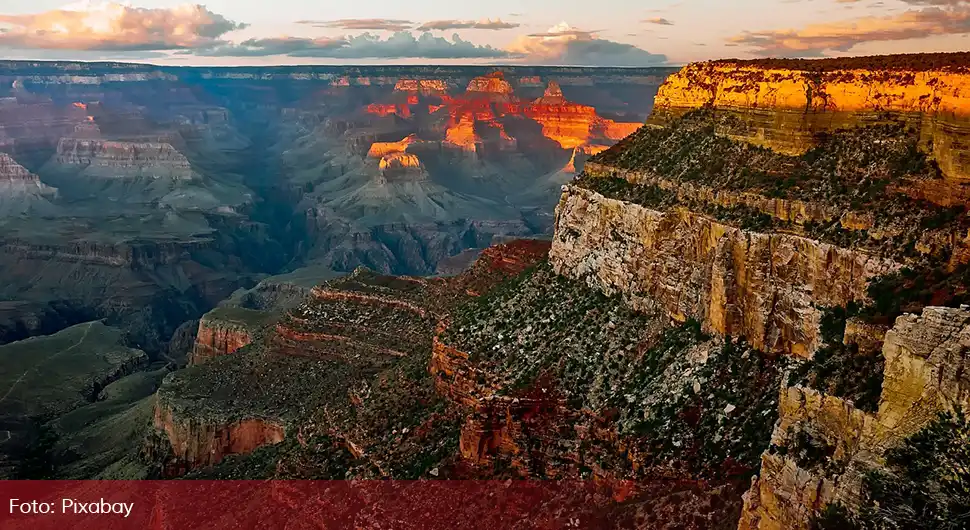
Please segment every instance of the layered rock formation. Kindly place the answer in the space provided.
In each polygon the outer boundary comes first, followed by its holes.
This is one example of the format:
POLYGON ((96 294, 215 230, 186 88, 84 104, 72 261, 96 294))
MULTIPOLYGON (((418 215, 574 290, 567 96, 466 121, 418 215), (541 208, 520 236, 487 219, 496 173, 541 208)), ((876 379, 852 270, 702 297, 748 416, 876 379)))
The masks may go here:
POLYGON ((740 529, 806 529, 812 527, 812 519, 834 502, 854 507, 860 503, 864 473, 883 466, 886 453, 937 419, 940 413, 964 409, 970 404, 970 379, 966 374, 966 345, 970 339, 970 310, 928 307, 919 315, 903 315, 886 335, 882 351, 886 364, 879 410, 875 414, 863 412, 844 400, 802 387, 791 387, 781 392, 779 421, 772 436, 772 449, 763 455, 761 475, 747 494, 740 529), (825 448, 826 455, 813 461, 799 457, 800 446, 808 443, 825 448))
POLYGON ((642 123, 619 123, 599 117, 595 108, 570 102, 566 100, 558 83, 550 82, 543 96, 525 107, 524 114, 543 125, 543 135, 555 141, 564 149, 572 149, 586 146, 595 141, 613 141, 620 140, 638 129, 642 123))
POLYGON ((57 194, 57 189, 47 185, 40 181, 39 177, 31 173, 6 153, 0 153, 0 217, 17 216, 32 213, 44 215, 52 213, 56 208, 48 201, 55 199, 57 194))
POLYGON ((201 364, 214 357, 231 354, 252 342, 254 335, 271 320, 264 312, 242 308, 219 308, 208 313, 200 320, 195 342, 188 360, 190 365, 196 365, 201 364))
POLYGON ((58 144, 54 160, 59 164, 83 167, 86 175, 105 177, 122 177, 143 176, 157 178, 191 179, 194 175, 190 162, 171 145, 166 143, 145 143, 92 140, 76 138, 62 138, 58 144))
MULTIPOLYGON (((251 450, 282 436, 281 447, 299 446, 299 428, 292 430, 290 420, 305 417, 306 390, 339 388, 354 372, 367 376, 403 360, 409 376, 426 373, 428 357, 409 354, 430 347, 436 318, 426 317, 415 345, 398 344, 382 329, 405 330, 401 327, 368 324, 371 334, 353 328, 372 311, 391 318, 396 310, 348 299, 320 302, 332 321, 348 306, 346 328, 332 329, 317 321, 299 332, 318 335, 289 342, 270 325, 275 344, 267 345, 262 317, 279 317, 275 303, 291 304, 310 288, 272 281, 248 290, 260 277, 306 264, 322 273, 312 283, 363 264, 385 272, 432 273, 442 259, 515 236, 532 236, 548 229, 554 196, 525 201, 520 192, 570 162, 580 170, 588 148, 560 149, 521 110, 536 94, 513 81, 530 78, 529 87, 556 79, 579 104, 643 121, 665 70, 503 68, 505 75, 488 75, 494 68, 316 68, 239 70, 158 68, 132 65, 4 63, 0 81, 7 95, 0 102, 0 146, 19 164, 2 170, 33 186, 57 209, 5 217, 0 253, 0 341, 6 342, 99 318, 118 327, 152 359, 154 369, 133 374, 131 398, 104 404, 113 414, 63 441, 64 456, 74 447, 132 447, 132 430, 114 428, 127 420, 151 420, 153 404, 142 400, 159 383, 161 366, 181 367, 192 335, 185 323, 200 321, 187 373, 205 374, 198 387, 164 384, 157 416, 162 440, 176 439, 148 452, 178 471, 193 466, 184 462, 251 450), (234 408, 214 398, 211 409, 179 401, 185 395, 231 394, 253 374, 278 374, 234 408), (311 354, 309 362, 261 355, 263 347, 278 352, 311 354), (279 394, 280 381, 295 382, 290 398, 279 394), (219 371, 234 372, 237 364, 251 371, 222 379, 219 371), (229 295, 237 306, 210 310, 229 295), (450 124, 461 133, 448 145, 450 124), (637 91, 637 98, 615 97, 637 91)), ((372 425, 360 436, 349 417, 329 434, 345 445, 419 468, 417 454, 402 455, 385 428, 381 402, 362 400, 372 425)), ((404 405, 418 401, 431 407, 443 402, 427 375, 401 384, 399 423, 417 431, 404 405)), ((423 445, 446 454, 455 417, 438 410, 419 418, 435 427, 406 447, 423 445)), ((488 282, 467 282, 447 293, 448 302, 487 291, 488 282)), ((100 451, 90 462, 60 469, 71 476, 96 477, 100 451)), ((382 457, 367 461, 394 477, 405 469, 387 468, 382 457)), ((439 282, 431 282, 429 299, 438 302, 439 282)), ((125 463, 111 472, 136 470, 125 463)))
MULTIPOLYGON (((325 437, 332 441, 321 449, 354 457, 359 474, 389 473, 391 467, 412 463, 413 451, 436 450, 437 438, 451 431, 434 429, 437 424, 448 425, 454 420, 441 407, 426 369, 435 323, 445 309, 474 292, 486 292, 507 277, 526 268, 545 252, 549 245, 539 242, 521 242, 487 251, 471 270, 448 280, 380 276, 362 269, 351 275, 314 288, 301 305, 287 312, 268 334, 254 334, 254 342, 230 356, 222 356, 168 377, 160 390, 155 407, 155 434, 147 440, 146 453, 168 476, 217 464, 227 455, 248 453, 258 448, 278 443, 305 452, 311 439, 325 437), (392 421, 404 439, 388 439, 392 421), (284 381, 279 390, 267 391, 284 381), (310 419, 319 415, 322 423, 310 419)), ((301 456, 281 460, 281 471, 298 464, 301 456)))
POLYGON ((659 125, 692 109, 706 107, 741 118, 738 126, 725 129, 724 134, 790 154, 801 154, 811 147, 817 134, 886 120, 888 113, 919 128, 922 145, 931 146, 932 153, 951 185, 947 189, 924 191, 928 198, 946 203, 965 200, 967 195, 963 185, 970 175, 963 146, 967 144, 969 106, 963 94, 970 80, 966 73, 950 67, 935 68, 924 66, 933 63, 915 57, 910 60, 900 59, 902 66, 880 71, 878 63, 835 59, 819 62, 772 63, 727 61, 693 64, 668 79, 656 98, 657 111, 650 120, 659 125))
POLYGON ((449 89, 447 81, 439 79, 399 79, 395 85, 394 90, 399 92, 418 93, 422 95, 443 95, 447 93, 449 89))
POLYGON ((757 233, 722 224, 684 209, 662 212, 611 199, 585 189, 567 186, 557 209, 556 233, 550 259, 556 271, 570 277, 587 280, 608 292, 618 292, 628 296, 635 307, 663 309, 674 320, 698 319, 706 330, 723 335, 743 336, 757 349, 809 358, 820 345, 818 328, 821 315, 820 308, 866 302, 866 289, 870 279, 896 271, 901 265, 871 255, 788 234, 757 233))
POLYGON ((473 79, 466 88, 466 92, 486 94, 488 97, 493 98, 497 101, 508 100, 514 91, 511 85, 505 78, 503 72, 498 71, 491 74, 473 79))

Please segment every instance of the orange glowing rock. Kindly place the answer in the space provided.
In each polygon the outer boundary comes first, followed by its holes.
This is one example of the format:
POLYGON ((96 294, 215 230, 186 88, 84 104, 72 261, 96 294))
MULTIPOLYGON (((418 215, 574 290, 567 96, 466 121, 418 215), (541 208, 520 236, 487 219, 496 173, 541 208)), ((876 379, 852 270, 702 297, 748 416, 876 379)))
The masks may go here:
POLYGON ((394 153, 404 153, 409 146, 419 141, 416 135, 412 134, 397 142, 376 142, 372 144, 368 152, 368 157, 377 158, 381 158, 394 153))
POLYGON ((578 148, 584 155, 592 156, 608 150, 611 146, 603 145, 592 145, 588 144, 578 148))
POLYGON ((581 148, 577 147, 578 148, 574 148, 569 161, 562 171, 569 173, 576 173, 576 159, 577 151, 581 148))
POLYGON ((476 150, 476 146, 481 140, 475 132, 475 119, 474 115, 465 114, 461 116, 457 123, 447 128, 446 135, 446 142, 459 147, 465 150, 472 151, 476 150))
POLYGON ((419 101, 418 95, 415 94, 409 95, 407 101, 408 105, 416 105, 420 102, 419 101))
POLYGON ((446 107, 447 106, 443 104, 441 105, 429 105, 428 108, 429 114, 432 114, 446 107))
POLYGON ((380 171, 386 171, 390 169, 421 168, 422 164, 417 156, 413 154, 401 152, 396 152, 387 155, 382 158, 379 164, 380 171))
POLYGON ((435 80, 401 79, 396 84, 394 90, 397 91, 418 93, 425 95, 441 94, 446 93, 448 88, 447 83, 443 80, 435 80))
POLYGON ((524 114, 543 126, 543 135, 557 142, 564 149, 574 149, 585 145, 593 139, 611 140, 615 141, 625 137, 639 128, 643 124, 637 123, 619 123, 598 117, 594 107, 573 103, 566 100, 558 83, 551 81, 543 95, 524 109, 524 114))
POLYGON ((497 71, 487 75, 475 78, 471 81, 467 87, 466 92, 474 92, 508 96, 513 93, 513 89, 509 82, 505 80, 503 72, 497 71))
POLYGON ((563 95, 561 88, 558 83, 554 81, 550 81, 542 97, 536 100, 536 104, 561 105, 567 102, 566 101, 563 95))
POLYGON ((628 136, 638 130, 643 124, 639 123, 615 122, 611 120, 602 119, 598 125, 603 136, 608 139, 618 141, 628 136))
POLYGON ((374 103, 367 106, 366 111, 367 113, 377 115, 383 117, 394 114, 404 118, 408 118, 412 116, 412 111, 408 105, 384 104, 374 103))
POLYGON ((73 105, 75 107, 83 110, 87 110, 88 107, 86 103, 80 102, 74 102, 73 105))

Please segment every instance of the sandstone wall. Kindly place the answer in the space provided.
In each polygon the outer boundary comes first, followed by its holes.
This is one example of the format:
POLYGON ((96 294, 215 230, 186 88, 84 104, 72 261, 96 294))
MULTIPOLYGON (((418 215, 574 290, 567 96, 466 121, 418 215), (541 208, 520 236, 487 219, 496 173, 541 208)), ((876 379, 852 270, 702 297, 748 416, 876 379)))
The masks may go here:
POLYGON ((895 262, 790 234, 777 233, 765 234, 741 230, 682 209, 662 212, 612 199, 578 187, 566 186, 559 204, 550 259, 556 272, 572 278, 583 279, 609 293, 623 293, 635 307, 663 309, 673 320, 698 319, 707 332, 745 337, 757 350, 809 358, 819 345, 820 307, 843 306, 853 301, 865 301, 868 280, 899 268, 895 262))
POLYGON ((811 516, 835 500, 851 508, 858 502, 864 472, 871 467, 880 465, 887 450, 898 445, 934 420, 940 412, 970 406, 970 376, 967 371, 970 355, 970 310, 928 306, 921 315, 902 315, 886 334, 882 352, 886 359, 885 374, 879 409, 876 414, 865 413, 844 400, 801 387, 783 389, 779 402, 780 416, 772 437, 772 445, 788 448, 797 434, 802 433, 833 448, 830 465, 803 469, 791 455, 769 450, 763 455, 761 474, 745 497, 745 509, 739 525, 740 529, 781 530, 810 528, 811 516))
POLYGON ((162 455, 166 455, 163 465, 163 475, 170 477, 181 475, 188 471, 218 464, 225 456, 235 454, 248 454, 260 447, 282 442, 285 437, 285 429, 283 425, 274 421, 257 418, 252 418, 230 421, 208 420, 204 418, 182 417, 160 396, 156 396, 153 422, 155 429, 163 435, 162 447, 155 448, 149 447, 148 452, 156 450, 162 455))
POLYGON ((199 365, 215 357, 230 354, 251 343, 253 339, 252 332, 243 326, 227 321, 205 317, 199 321, 198 333, 192 350, 189 354, 189 365, 199 365))
POLYGON ((709 107, 738 116, 745 125, 740 130, 724 131, 729 135, 791 154, 799 154, 811 147, 815 133, 884 120, 888 112, 919 127, 924 146, 932 146, 932 152, 944 173, 953 184, 960 185, 970 180, 970 101, 965 96, 970 86, 970 74, 947 71, 886 71, 844 70, 817 72, 761 68, 743 64, 698 63, 690 65, 668 78, 658 91, 652 123, 660 124, 691 109, 709 107))

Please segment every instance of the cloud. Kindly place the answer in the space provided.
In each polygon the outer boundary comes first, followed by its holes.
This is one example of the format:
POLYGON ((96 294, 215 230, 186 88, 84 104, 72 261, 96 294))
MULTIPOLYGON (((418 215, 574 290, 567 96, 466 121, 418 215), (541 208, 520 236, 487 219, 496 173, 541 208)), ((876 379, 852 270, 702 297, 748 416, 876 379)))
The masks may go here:
POLYGON ((479 21, 445 20, 438 20, 427 22, 418 27, 417 30, 422 31, 440 31, 460 29, 502 30, 517 28, 521 24, 505 22, 500 19, 494 20, 486 19, 479 21))
POLYGON ((904 0, 914 5, 950 6, 946 7, 929 7, 893 15, 864 17, 842 22, 810 25, 800 29, 744 32, 727 40, 732 43, 753 47, 755 53, 761 55, 818 56, 827 51, 845 52, 858 44, 873 41, 905 40, 935 35, 958 34, 970 32, 970 3, 965 0, 904 0))
POLYGON ((658 17, 648 19, 644 20, 643 22, 652 24, 661 25, 665 25, 669 26, 674 24, 666 18, 658 17))
POLYGON ((521 56, 526 62, 544 64, 611 66, 653 66, 665 64, 667 60, 665 55, 651 53, 632 45, 620 43, 598 38, 595 31, 586 31, 573 28, 564 22, 543 33, 537 33, 520 37, 507 48, 509 52, 521 56))
POLYGON ((59 9, 35 14, 17 15, 0 15, 0 47, 35 49, 132 51, 185 49, 209 47, 221 42, 220 37, 231 31, 247 27, 210 11, 205 6, 188 4, 170 8, 137 8, 111 2, 93 2, 87 1, 59 9))
POLYGON ((387 19, 380 18, 376 19, 344 19, 329 21, 302 20, 297 22, 299 24, 310 25, 320 28, 332 28, 348 30, 367 30, 390 31, 397 32, 412 29, 415 23, 409 20, 395 19, 387 19))
POLYGON ((228 57, 245 57, 283 55, 298 57, 345 59, 391 59, 414 58, 439 59, 504 58, 511 56, 508 52, 488 46, 480 46, 462 39, 454 34, 451 41, 425 32, 418 37, 402 30, 385 39, 369 33, 332 39, 328 38, 319 39, 297 38, 250 39, 239 44, 213 46, 209 49, 196 51, 197 55, 228 57))

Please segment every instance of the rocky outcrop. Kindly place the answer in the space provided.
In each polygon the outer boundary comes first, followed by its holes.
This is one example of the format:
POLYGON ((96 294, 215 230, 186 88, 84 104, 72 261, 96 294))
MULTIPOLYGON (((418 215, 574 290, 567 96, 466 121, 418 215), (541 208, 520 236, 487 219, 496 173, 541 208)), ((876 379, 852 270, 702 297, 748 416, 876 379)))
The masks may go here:
POLYGON ((455 123, 447 128, 446 135, 446 143, 455 146, 467 151, 475 152, 481 140, 475 130, 475 120, 474 116, 465 114, 459 117, 455 123))
POLYGON ((902 315, 886 335, 882 351, 886 362, 884 382, 878 412, 874 414, 863 412, 844 400, 801 387, 783 389, 779 403, 780 416, 772 437, 772 448, 763 455, 761 473, 745 497, 745 509, 738 528, 766 530, 809 529, 812 518, 829 504, 838 502, 852 509, 857 506, 864 472, 882 465, 885 453, 936 419, 939 413, 967 407, 970 403, 967 346, 970 342, 970 309, 926 307, 920 315, 902 315), (820 463, 796 459, 798 445, 806 443, 825 448, 826 454, 820 463))
POLYGON ((470 93, 480 93, 499 100, 507 99, 512 95, 514 91, 511 85, 504 77, 504 72, 497 71, 485 76, 477 77, 470 81, 466 89, 470 93))
POLYGON ((408 136, 397 142, 374 142, 370 147, 366 156, 373 158, 381 158, 391 154, 406 152, 409 146, 422 142, 413 134, 408 136))
POLYGON ((550 82, 543 96, 524 107, 523 114, 541 124, 544 136, 555 141, 564 149, 572 149, 590 144, 592 142, 614 142, 632 133, 640 127, 642 123, 619 123, 599 117, 594 107, 569 102, 564 96, 558 83, 550 82))
POLYGON ((675 321, 698 319, 705 330, 724 335, 743 336, 758 350, 809 358, 820 345, 818 326, 822 314, 819 307, 844 306, 851 302, 866 301, 868 280, 898 269, 900 265, 886 259, 789 234, 751 232, 716 222, 699 214, 678 208, 663 212, 612 199, 578 187, 566 186, 559 204, 550 260, 558 274, 587 281, 611 293, 623 293, 635 307, 663 309, 675 321))
POLYGON ((9 154, 0 152, 0 195, 25 194, 36 194, 53 197, 56 193, 56 189, 46 185, 41 182, 38 176, 31 173, 25 168, 16 162, 9 154))
POLYGON ((887 120, 887 115, 906 121, 919 129, 923 146, 931 146, 932 152, 951 185, 943 190, 928 190, 928 198, 944 203, 964 201, 968 195, 962 185, 970 179, 970 165, 966 147, 970 133, 970 104, 964 95, 970 87, 970 75, 958 70, 948 69, 925 70, 917 69, 870 70, 860 63, 858 67, 828 67, 823 63, 803 62, 803 68, 787 69, 759 63, 727 61, 689 65, 665 81, 655 100, 656 110, 649 122, 661 125, 690 110, 707 107, 739 117, 741 125, 722 133, 789 154, 800 154, 812 146, 817 133, 887 120))
POLYGON ((394 153, 382 157, 379 163, 380 175, 383 182, 393 181, 397 182, 404 181, 423 181, 429 178, 427 171, 417 155, 408 153, 394 153))
POLYGON ((448 84, 445 80, 439 79, 399 79, 395 85, 394 90, 400 92, 418 93, 422 95, 441 95, 446 94, 449 88, 448 84))
POLYGON ((168 143, 145 143, 93 140, 77 138, 63 138, 58 144, 54 160, 57 164, 83 167, 86 175, 102 177, 164 177, 180 179, 189 179, 195 176, 188 159, 168 143))
POLYGON ((166 477, 178 476, 190 470, 207 467, 218 463, 228 455, 247 454, 260 447, 280 443, 285 439, 286 433, 285 427, 277 421, 258 418, 247 418, 220 423, 181 417, 167 400, 167 396, 160 392, 156 397, 153 421, 153 426, 163 438, 147 446, 145 450, 147 459, 160 461, 162 465, 161 474, 166 477))
POLYGON ((57 189, 47 185, 40 181, 39 177, 31 173, 6 153, 0 152, 0 218, 10 216, 18 216, 31 213, 48 214, 54 212, 55 208, 49 201, 55 199, 57 195, 57 189))
POLYGON ((264 312, 244 308, 222 307, 209 312, 199 321, 198 330, 193 348, 189 355, 189 365, 196 365, 201 364, 212 358, 233 353, 239 349, 251 343, 261 327, 269 323, 273 316, 264 312))

